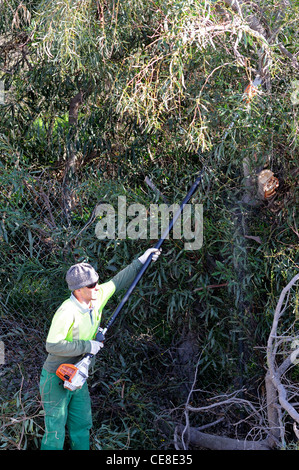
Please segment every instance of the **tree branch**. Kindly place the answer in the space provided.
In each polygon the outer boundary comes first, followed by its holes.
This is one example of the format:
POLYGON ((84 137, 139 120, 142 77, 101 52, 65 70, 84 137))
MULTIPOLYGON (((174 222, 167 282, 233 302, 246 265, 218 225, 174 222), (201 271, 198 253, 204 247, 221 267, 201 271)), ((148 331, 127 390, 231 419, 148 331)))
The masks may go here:
POLYGON ((296 423, 299 423, 299 414, 288 399, 286 386, 281 383, 281 378, 292 364, 291 356, 287 357, 279 367, 277 364, 277 359, 280 336, 277 335, 279 321, 286 309, 291 289, 299 279, 299 275, 297 273, 282 291, 279 298, 274 314, 272 326, 267 345, 267 358, 268 372, 266 378, 267 402, 268 420, 272 435, 274 441, 281 440, 284 432, 278 404, 293 418, 296 423))
MULTIPOLYGON (((267 440, 257 441, 242 440, 234 439, 216 435, 204 433, 199 431, 193 427, 189 427, 189 444, 194 447, 198 447, 205 448, 212 450, 266 450, 270 450, 270 446, 267 440)), ((182 432, 185 426, 181 425, 177 427, 177 432, 182 432)))

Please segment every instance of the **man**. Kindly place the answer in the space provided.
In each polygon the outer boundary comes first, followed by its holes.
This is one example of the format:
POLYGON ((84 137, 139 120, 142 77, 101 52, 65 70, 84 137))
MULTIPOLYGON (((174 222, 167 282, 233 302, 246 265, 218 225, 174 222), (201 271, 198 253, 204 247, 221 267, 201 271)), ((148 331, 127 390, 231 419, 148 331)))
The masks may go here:
POLYGON ((42 440, 41 450, 62 450, 64 446, 65 434, 65 426, 68 428, 71 449, 78 450, 89 450, 89 432, 92 425, 91 406, 88 388, 86 381, 81 389, 71 391, 63 387, 63 381, 56 375, 56 371, 60 364, 65 363, 76 364, 84 353, 89 353, 96 355, 104 344, 94 339, 100 324, 103 308, 111 296, 123 289, 128 288, 138 272, 149 256, 153 253, 152 261, 156 261, 162 251, 153 248, 147 250, 143 255, 134 261, 109 281, 102 284, 98 284, 99 276, 91 265, 87 263, 79 263, 72 266, 66 274, 66 281, 71 292, 70 298, 63 302, 54 315, 46 341, 46 348, 48 355, 43 367, 40 380, 40 391, 45 414, 45 433, 42 440))

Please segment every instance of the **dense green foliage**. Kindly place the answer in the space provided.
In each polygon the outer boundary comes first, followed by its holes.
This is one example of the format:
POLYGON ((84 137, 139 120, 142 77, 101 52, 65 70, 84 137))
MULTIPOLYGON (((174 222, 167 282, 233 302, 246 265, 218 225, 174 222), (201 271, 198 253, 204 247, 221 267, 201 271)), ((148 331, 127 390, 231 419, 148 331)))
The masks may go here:
MULTIPOLYGON (((38 448, 43 423, 38 391, 39 374, 45 356, 44 343, 53 313, 68 293, 63 278, 71 263, 87 259, 97 270, 104 281, 153 244, 156 240, 98 240, 95 235, 95 220, 85 227, 100 200, 117 207, 117 196, 126 195, 128 205, 136 201, 146 206, 161 201, 143 180, 147 175, 170 202, 180 203, 200 169, 205 168, 202 184, 191 202, 204 204, 204 240, 201 250, 185 252, 183 240, 168 239, 163 246, 163 255, 144 277, 110 336, 90 383, 94 409, 93 449, 156 449, 173 447, 173 428, 182 418, 185 401, 198 365, 195 403, 204 402, 209 394, 228 392, 244 388, 246 397, 258 396, 265 376, 265 349, 274 311, 281 290, 298 271, 298 222, 295 209, 298 202, 298 105, 290 99, 298 72, 295 61, 284 54, 279 45, 294 55, 298 47, 298 6, 294 0, 282 15, 280 2, 265 0, 258 2, 262 23, 276 33, 274 43, 247 25, 257 6, 249 4, 243 17, 218 2, 177 0, 109 1, 1 0, 0 5, 0 78, 5 84, 5 103, 0 104, 1 256, 1 339, 5 342, 6 362, 0 387, 2 416, 1 443, 4 448, 38 448), (242 167, 246 156, 253 175, 265 167, 270 168, 281 183, 273 200, 245 202, 247 188, 242 167), (267 65, 266 83, 248 104, 243 99, 244 88, 258 74, 260 62, 267 65), (70 104, 77 96, 76 106, 71 112, 70 104)), ((284 329, 295 328, 298 317, 298 286, 288 308, 284 329)), ((203 416, 194 416, 194 426, 204 423, 203 416)), ((106 312, 104 322, 116 304, 115 298, 106 312)), ((234 433, 228 422, 224 431, 234 433)))

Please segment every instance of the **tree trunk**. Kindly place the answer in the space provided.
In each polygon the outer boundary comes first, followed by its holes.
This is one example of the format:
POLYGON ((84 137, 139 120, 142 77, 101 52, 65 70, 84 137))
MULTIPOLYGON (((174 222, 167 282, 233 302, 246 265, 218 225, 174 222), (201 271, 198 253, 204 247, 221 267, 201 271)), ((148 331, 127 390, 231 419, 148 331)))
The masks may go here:
POLYGON ((270 433, 269 437, 269 441, 270 445, 274 447, 279 442, 280 438, 280 430, 278 408, 278 395, 276 390, 272 382, 270 375, 268 370, 265 379, 266 390, 267 404, 267 414, 270 433))
MULTIPOLYGON (((199 447, 214 450, 271 450, 271 446, 268 440, 258 441, 251 441, 234 439, 220 436, 216 435, 207 434, 199 431, 195 428, 190 427, 188 431, 189 445, 193 447, 199 447)), ((178 427, 178 432, 182 433, 184 429, 182 425, 178 427)))

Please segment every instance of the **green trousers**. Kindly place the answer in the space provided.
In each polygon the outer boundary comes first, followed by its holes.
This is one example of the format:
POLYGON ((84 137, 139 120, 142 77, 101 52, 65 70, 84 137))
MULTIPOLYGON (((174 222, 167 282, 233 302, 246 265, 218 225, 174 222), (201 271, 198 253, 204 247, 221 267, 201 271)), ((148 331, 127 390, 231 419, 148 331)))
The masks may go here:
POLYGON ((75 391, 71 391, 64 388, 62 380, 57 377, 55 373, 49 373, 43 368, 40 379, 40 390, 43 406, 45 413, 45 433, 42 440, 41 446, 41 450, 64 450, 65 432, 67 426, 69 436, 71 449, 76 450, 89 450, 89 432, 92 426, 91 405, 87 383, 80 389, 75 391))

